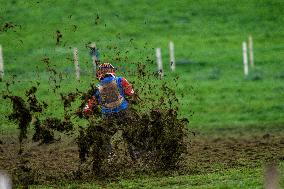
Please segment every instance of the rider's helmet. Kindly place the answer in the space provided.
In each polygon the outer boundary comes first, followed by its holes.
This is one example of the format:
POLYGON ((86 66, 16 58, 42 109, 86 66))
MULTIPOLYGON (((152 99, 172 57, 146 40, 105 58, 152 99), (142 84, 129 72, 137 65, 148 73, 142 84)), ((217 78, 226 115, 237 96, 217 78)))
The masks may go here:
POLYGON ((111 76, 115 76, 115 72, 116 70, 114 66, 113 66, 109 63, 104 63, 100 65, 99 66, 97 70, 96 75, 96 76, 98 80, 102 80, 105 76, 109 75, 111 76))

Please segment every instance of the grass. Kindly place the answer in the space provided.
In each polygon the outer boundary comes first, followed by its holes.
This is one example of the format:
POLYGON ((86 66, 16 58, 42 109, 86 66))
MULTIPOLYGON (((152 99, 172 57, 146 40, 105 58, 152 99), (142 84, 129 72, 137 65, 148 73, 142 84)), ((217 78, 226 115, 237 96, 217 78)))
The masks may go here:
MULTIPOLYGON (((131 62, 145 62, 149 58, 155 61, 154 48, 160 46, 162 50, 166 77, 169 81, 177 74, 180 78, 180 88, 176 91, 185 93, 186 97, 182 101, 181 115, 191 118, 191 127, 214 127, 218 125, 222 127, 232 124, 237 125, 278 124, 284 122, 283 109, 284 93, 283 74, 283 53, 284 47, 279 42, 283 36, 283 21, 280 7, 284 3, 280 1, 249 1, 233 2, 213 0, 209 1, 181 1, 175 3, 168 1, 163 3, 148 1, 131 3, 126 1, 108 2, 97 1, 94 11, 89 9, 93 4, 87 1, 82 1, 75 3, 71 1, 59 1, 38 2, 12 1, 2 4, 1 12, 3 16, 2 24, 10 22, 17 26, 0 33, 0 40, 3 48, 6 71, 4 81, 10 81, 12 75, 16 75, 16 80, 21 81, 12 88, 16 93, 20 94, 33 83, 41 81, 39 96, 43 99, 54 102, 59 99, 49 95, 50 86, 47 82, 48 76, 41 60, 48 57, 52 65, 65 76, 61 92, 71 91, 76 89, 86 90, 90 82, 95 82, 92 78, 92 68, 86 45, 89 41, 96 41, 101 51, 101 61, 109 61, 123 70, 131 66, 131 62), (248 78, 244 78, 242 71, 241 42, 251 34, 254 39, 256 68, 252 70, 248 78), (172 39, 175 43, 177 66, 176 74, 171 73, 166 65, 168 58, 168 41, 172 39), (75 46, 79 48, 79 56, 83 76, 80 83, 76 82, 72 60, 72 50, 75 46), (58 29, 63 36, 60 43, 56 46, 56 33, 58 29), (122 57, 120 61, 114 60, 118 56, 122 57), (190 117, 190 110, 194 112, 194 116, 190 117)), ((1 100, 1 120, 5 120, 4 116, 8 113, 6 106, 7 102, 1 100)), ((59 114, 55 107, 61 105, 57 103, 49 111, 59 114)), ((155 70, 155 63, 150 63, 151 70, 155 70)), ((130 77, 130 81, 137 78, 130 77)), ((3 81, 0 85, 4 88, 3 81)))
MULTIPOLYGON (((62 185, 56 187, 72 189, 73 188, 82 188, 86 189, 91 188, 136 188, 134 189, 143 188, 182 188, 194 188, 198 189, 205 188, 212 188, 216 189, 225 188, 232 188, 236 189, 238 188, 242 189, 249 188, 263 188, 264 182, 264 174, 262 168, 241 168, 237 169, 224 170, 214 173, 195 175, 174 176, 168 177, 140 177, 132 180, 128 180, 122 179, 118 182, 108 182, 99 184, 97 183, 84 183, 86 184, 78 183, 66 184, 62 183, 62 185)), ((41 189, 49 188, 53 188, 53 186, 34 186, 33 188, 43 188, 41 189)), ((284 183, 283 177, 282 177, 280 182, 282 187, 284 183)), ((281 166, 281 171, 283 171, 283 163, 281 166)))
MULTIPOLYGON (((178 96, 183 97, 181 101, 180 115, 190 119, 190 127, 207 131, 217 128, 259 128, 266 131, 273 126, 283 130, 284 122, 284 47, 281 43, 284 35, 283 12, 282 8, 284 4, 281 0, 237 0, 169 1, 129 1, 125 0, 113 1, 58 1, 54 0, 44 1, 8 1, 0 0, 0 43, 3 47, 5 70, 5 76, 0 85, 1 90, 5 92, 6 82, 11 83, 10 89, 14 94, 23 96, 26 89, 40 81, 38 95, 39 99, 49 102, 49 106, 44 116, 60 116, 64 113, 59 94, 73 91, 77 88, 82 91, 87 90, 90 83, 96 82, 92 75, 92 64, 86 46, 88 42, 95 41, 100 49, 102 61, 109 61, 119 68, 119 74, 123 74, 125 70, 133 70, 133 63, 144 62, 151 71, 156 71, 154 48, 158 47, 162 48, 165 76, 164 80, 170 84, 174 77, 179 76, 179 83, 176 89, 178 96), (246 79, 243 74, 241 44, 249 35, 253 35, 254 43, 255 68, 250 69, 250 74, 246 79), (60 83, 61 87, 55 94, 51 91, 55 84, 49 80, 50 76, 42 59, 49 58, 52 66, 56 67, 57 71, 63 74, 63 79, 60 83), (82 72, 82 77, 80 81, 76 81, 72 59, 72 47, 77 47, 79 51, 79 59, 82 72), (177 69, 175 73, 171 73, 167 62, 169 62, 168 45, 169 40, 174 41, 177 64, 177 69), (59 44, 56 44, 56 30, 63 34, 59 44), (5 28, 5 23, 13 24, 13 28, 5 28)), ((172 178, 152 179, 147 178, 139 180, 110 183, 108 187, 159 187, 164 183, 166 187, 178 187, 178 186, 202 188, 212 187, 221 188, 254 188, 261 187, 261 169, 249 169, 239 170, 235 169, 206 175, 182 176, 172 178)), ((15 124, 9 122, 6 117, 11 111, 11 104, 6 100, 0 99, 0 134, 13 134, 17 131, 15 124)), ((79 186, 83 188, 96 187, 90 184, 67 185, 70 189, 79 186)), ((140 79, 126 72, 126 76, 131 82, 140 79)), ((54 76, 58 82, 58 77, 54 76)))

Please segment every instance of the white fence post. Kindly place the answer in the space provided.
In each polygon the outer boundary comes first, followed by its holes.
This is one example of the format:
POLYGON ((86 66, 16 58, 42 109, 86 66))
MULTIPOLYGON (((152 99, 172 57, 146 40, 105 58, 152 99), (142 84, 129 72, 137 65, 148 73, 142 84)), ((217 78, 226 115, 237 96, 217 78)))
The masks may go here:
POLYGON ((4 172, 0 171, 0 188, 3 189, 12 189, 12 182, 9 176, 4 172))
POLYGON ((170 66, 172 71, 175 71, 175 67, 176 67, 175 63, 174 50, 174 44, 171 40, 169 44, 170 56, 170 66))
POLYGON ((163 71, 162 61, 161 54, 161 48, 156 48, 156 54, 157 60, 158 72, 161 78, 162 77, 164 76, 163 71))
POLYGON ((0 80, 2 80, 4 75, 4 64, 2 51, 2 47, 0 44, 0 80))
POLYGON ((253 47, 253 41, 252 36, 249 36, 249 51, 250 63, 251 67, 254 67, 254 62, 253 47))
POLYGON ((73 49, 74 62, 76 73, 76 77, 78 81, 80 78, 80 69, 78 59, 78 49, 76 48, 73 49))
POLYGON ((242 43, 243 53, 243 57, 244 71, 245 76, 249 75, 248 74, 248 63, 247 50, 247 46, 246 42, 244 42, 242 43))

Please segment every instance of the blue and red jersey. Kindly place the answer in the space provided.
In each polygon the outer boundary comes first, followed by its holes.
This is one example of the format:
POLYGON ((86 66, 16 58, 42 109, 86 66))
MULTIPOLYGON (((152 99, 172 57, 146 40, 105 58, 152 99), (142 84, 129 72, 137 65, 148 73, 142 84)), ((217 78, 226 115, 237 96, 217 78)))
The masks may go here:
POLYGON ((102 114, 106 114, 117 113, 128 108, 128 102, 126 98, 126 97, 134 95, 134 91, 131 85, 124 77, 120 77, 110 76, 111 77, 106 77, 101 80, 96 89, 92 98, 90 99, 89 100, 87 105, 84 109, 84 113, 87 114, 91 114, 92 110, 95 105, 99 105, 101 106, 102 114))

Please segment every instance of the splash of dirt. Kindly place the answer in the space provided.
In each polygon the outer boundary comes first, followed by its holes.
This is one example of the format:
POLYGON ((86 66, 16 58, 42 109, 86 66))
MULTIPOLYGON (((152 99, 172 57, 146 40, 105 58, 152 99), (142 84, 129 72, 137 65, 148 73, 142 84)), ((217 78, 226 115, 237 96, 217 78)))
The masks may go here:
POLYGON ((63 79, 63 73, 57 71, 54 65, 51 64, 51 61, 49 57, 45 57, 40 60, 44 63, 46 71, 48 72, 49 76, 49 84, 51 87, 54 93, 61 87, 60 84, 63 79))
MULTIPOLYGON (((165 83, 163 83, 156 99, 147 98, 142 101, 139 96, 137 91, 135 103, 131 101, 131 106, 127 111, 109 116, 100 118, 100 116, 96 115, 89 117, 89 124, 87 128, 81 128, 80 133, 77 139, 77 143, 79 148, 79 156, 83 167, 85 162, 91 161, 94 174, 101 178, 118 176, 125 173, 143 169, 146 172, 150 172, 175 170, 179 168, 179 164, 182 160, 182 154, 187 153, 187 147, 189 143, 188 139, 190 138, 188 130, 188 125, 189 121, 185 118, 179 118, 177 113, 178 107, 178 100, 173 89, 165 83), (121 149, 115 152, 111 152, 111 142, 114 136, 121 131, 120 142, 120 147, 114 145, 112 149, 121 149), (140 108, 148 104, 147 110, 140 108), (170 96, 166 99, 162 96, 170 96), (126 153, 121 154, 122 150, 126 153), (152 105, 149 106, 151 100, 152 105)), ((152 83, 145 83, 139 86, 145 90, 154 88, 152 83)), ((143 70, 143 66, 140 67, 142 71, 140 72, 142 78, 150 77, 143 70)), ((90 98, 95 89, 91 88, 86 96, 90 98)), ((82 104, 87 104, 84 99, 82 104)))
POLYGON ((29 109, 29 108, 23 99, 24 98, 22 98, 18 96, 14 96, 4 95, 3 98, 6 99, 10 99, 13 105, 13 112, 8 116, 9 120, 12 120, 18 123, 18 127, 20 130, 19 139, 20 145, 20 149, 19 153, 23 152, 22 151, 21 144, 22 146, 23 139, 27 138, 27 130, 30 123, 32 119, 32 115, 30 110, 29 109))
MULTIPOLYGON (((132 109, 125 115, 118 115, 119 117, 97 120, 94 119, 90 121, 90 125, 85 129, 81 128, 79 137, 77 139, 81 163, 87 162, 86 161, 90 155, 95 175, 105 178, 111 176, 118 176, 122 173, 125 173, 130 171, 143 169, 145 171, 164 171, 175 170, 179 167, 179 163, 181 160, 181 154, 186 153, 188 143, 187 120, 182 120, 177 118, 177 113, 173 110, 157 110, 152 110, 148 113, 141 114, 132 109), (123 143, 119 151, 111 151, 110 147, 113 136, 119 131, 122 133, 120 139, 123 143), (113 167, 120 167, 120 169, 113 169, 113 167), (125 153, 121 155, 120 151, 124 151, 125 153), (112 161, 110 166, 108 161, 112 161), (120 157, 118 157, 120 152, 120 157)), ((114 149, 119 149, 119 147, 114 147, 114 149)))
POLYGON ((71 92, 66 95, 62 94, 62 93, 60 94, 61 98, 62 101, 64 106, 64 110, 66 110, 71 107, 71 105, 76 99, 78 95, 78 93, 72 92, 71 92))
POLYGON ((37 91, 37 87, 33 86, 25 92, 25 96, 27 97, 26 99, 22 97, 13 95, 12 94, 4 95, 3 96, 4 99, 10 99, 12 103, 13 107, 13 112, 8 116, 9 120, 12 120, 18 123, 18 127, 20 131, 19 137, 20 147, 20 153, 22 153, 22 144, 23 140, 27 138, 27 130, 31 123, 34 127, 35 132, 32 139, 36 142, 41 141, 41 143, 49 143, 54 141, 54 131, 65 132, 70 132, 73 128, 73 124, 70 118, 71 116, 68 110, 71 105, 71 103, 75 101, 75 93, 71 93, 65 96, 61 93, 62 100, 64 104, 64 116, 63 120, 57 119, 59 118, 48 117, 42 120, 39 119, 40 115, 48 106, 46 102, 39 102, 35 94, 37 91))
POLYGON ((99 23, 100 17, 97 13, 95 20, 95 25, 98 25, 99 23))
POLYGON ((17 27, 22 27, 18 25, 11 22, 7 22, 5 23, 1 26, 0 27, 0 32, 7 32, 7 31, 15 29, 17 27))
MULTIPOLYGON (((101 178, 112 177, 142 169, 146 172, 155 172, 159 171, 163 172, 176 170, 179 169, 179 164, 182 160, 182 155, 187 153, 189 143, 188 120, 185 118, 180 118, 178 114, 179 102, 175 92, 176 84, 169 85, 169 82, 160 80, 159 84, 151 81, 157 80, 155 74, 148 70, 144 63, 139 62, 136 66, 135 76, 139 78, 133 85, 135 88, 135 98, 128 99, 131 105, 127 111, 109 116, 101 117, 98 107, 96 105, 96 114, 87 118, 89 119, 89 124, 87 128, 81 128, 77 141, 79 149, 79 155, 81 162, 81 166, 84 167, 85 162, 91 162, 94 174, 101 178), (119 146, 115 145, 111 148, 111 144, 117 133, 121 133, 119 139, 119 146), (114 152, 110 149, 119 149, 114 152)), ((91 97, 96 89, 92 86, 82 99, 81 112, 83 107, 86 103, 86 100, 91 97)), ((176 78, 170 83, 178 83, 178 78, 176 78)))
POLYGON ((42 145, 43 144, 47 144, 51 143, 55 141, 54 132, 55 131, 64 132, 68 132, 73 130, 73 123, 69 120, 65 120, 61 121, 60 119, 56 118, 49 117, 41 121, 37 118, 35 122, 34 123, 34 128, 35 132, 32 139, 33 139, 34 142, 36 142, 40 141, 42 145))
MULTIPOLYGON (((94 85, 95 84, 91 84, 89 88, 86 92, 81 93, 80 99, 81 101, 80 105, 77 109, 75 113, 79 118, 85 118, 83 114, 83 109, 86 105, 88 101, 88 99, 91 99, 94 94, 96 89, 94 85)), ((101 111, 99 107, 97 106, 95 106, 93 110, 93 116, 100 117, 101 115, 101 111)))
POLYGON ((73 102, 75 102, 75 101, 79 94, 78 92, 72 92, 65 95, 61 93, 61 95, 60 93, 62 104, 63 102, 64 110, 64 117, 62 120, 58 118, 52 117, 48 117, 41 121, 37 117, 34 123, 34 128, 35 132, 33 136, 33 141, 36 142, 41 141, 41 144, 46 144, 51 143, 55 141, 54 135, 54 131, 57 131, 67 133, 73 130, 74 126, 74 125, 71 120, 71 116, 72 112, 70 109, 73 102))
POLYGON ((10 99, 12 103, 13 112, 9 115, 8 116, 9 119, 18 123, 18 127, 20 131, 19 136, 20 148, 19 153, 22 153, 22 144, 23 140, 27 138, 27 130, 32 120, 32 118, 33 114, 38 113, 36 112, 41 113, 43 109, 43 105, 38 101, 35 95, 37 88, 33 86, 34 87, 32 87, 26 91, 26 94, 27 100, 19 96, 11 95, 11 94, 8 89, 7 92, 9 94, 3 95, 4 100, 5 99, 10 99))
POLYGON ((63 41, 61 41, 63 37, 62 33, 58 30, 56 30, 56 45, 61 45, 59 44, 63 41))

